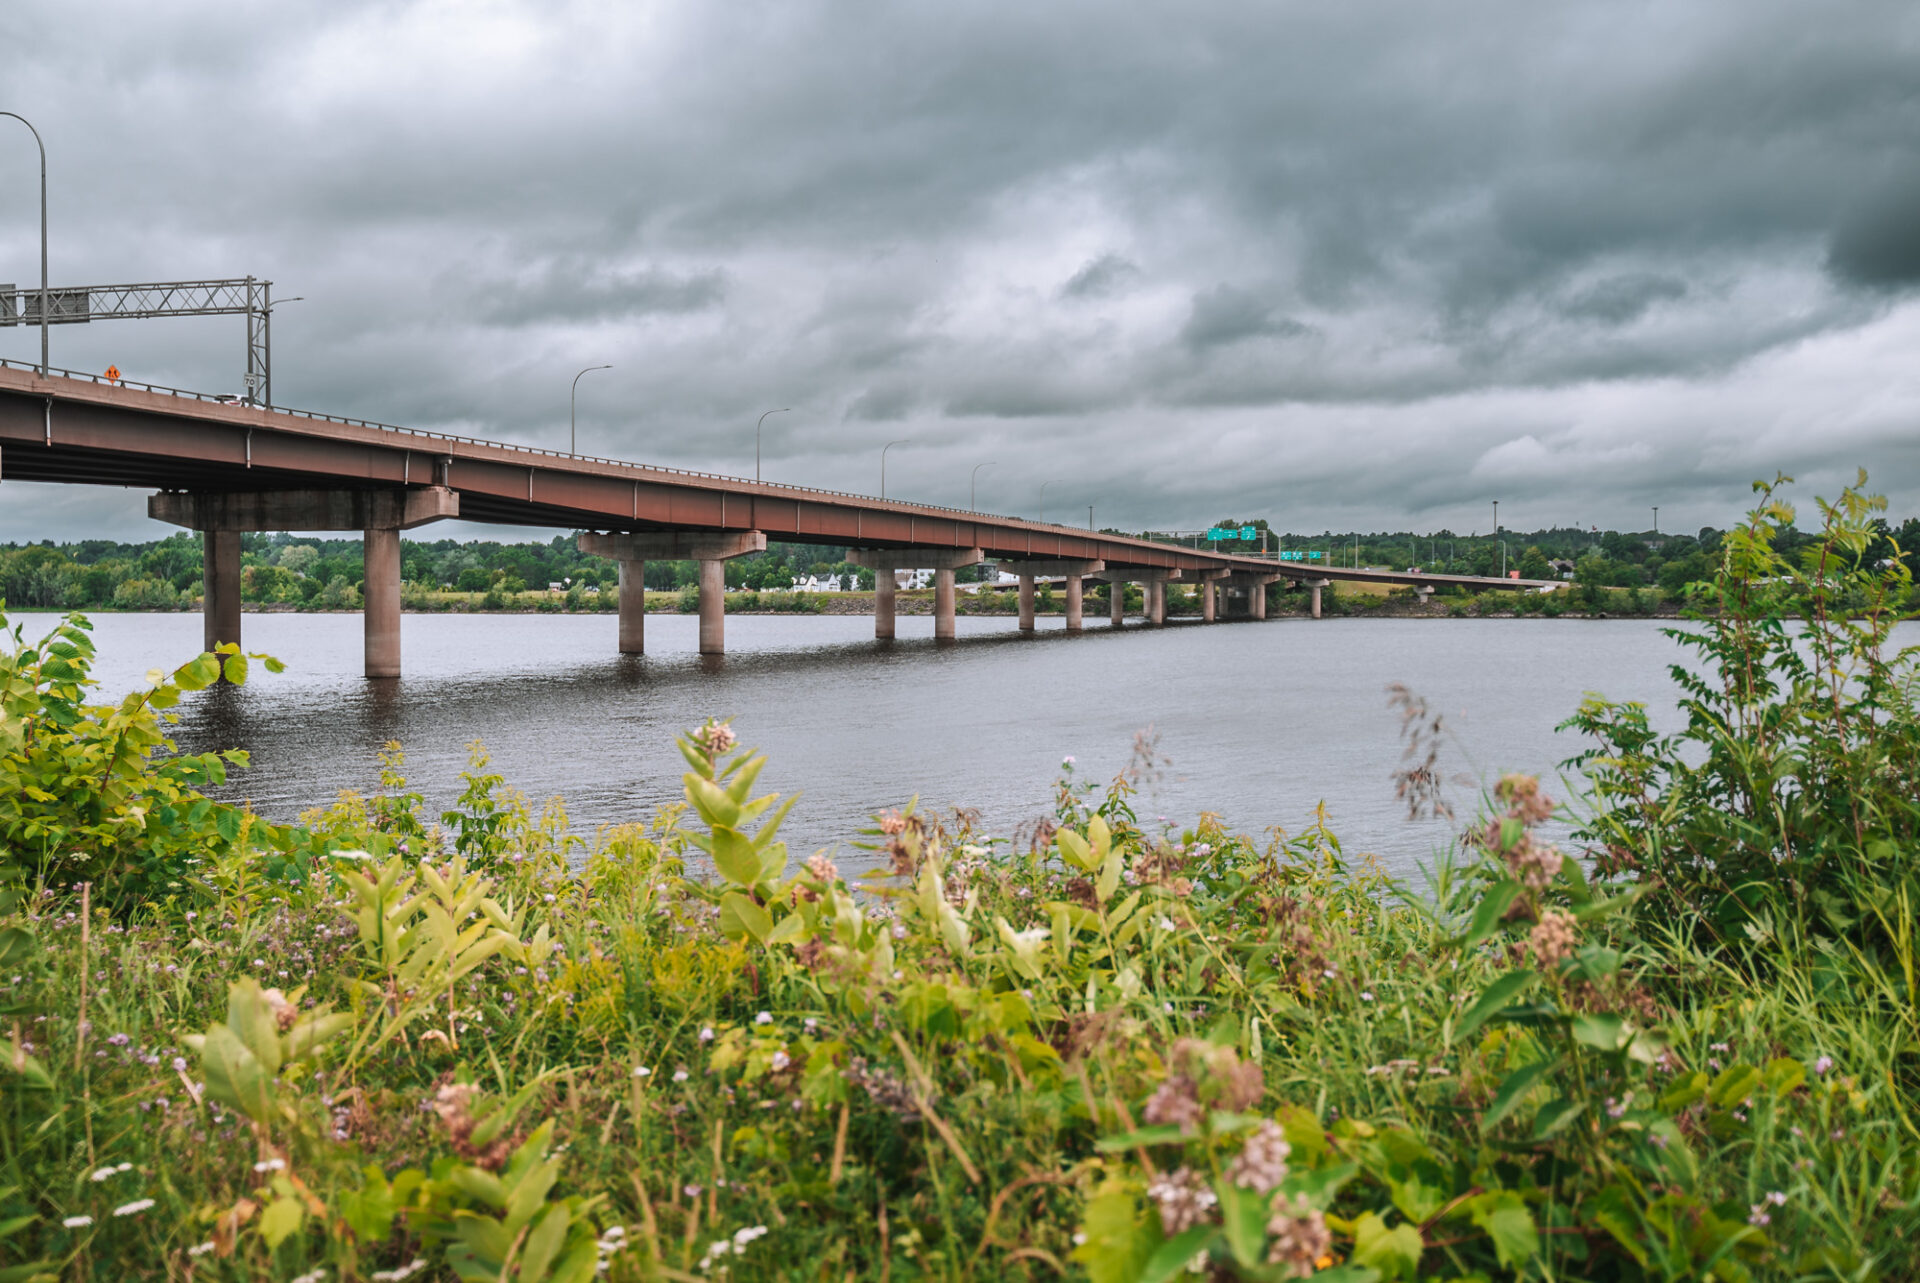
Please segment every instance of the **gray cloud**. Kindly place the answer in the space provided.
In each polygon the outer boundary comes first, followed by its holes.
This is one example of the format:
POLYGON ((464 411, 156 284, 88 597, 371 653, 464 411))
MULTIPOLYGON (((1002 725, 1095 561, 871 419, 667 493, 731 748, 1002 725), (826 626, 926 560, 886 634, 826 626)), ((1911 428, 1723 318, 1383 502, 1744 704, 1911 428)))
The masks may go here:
MULTIPOLYGON (((889 458, 889 489, 955 502, 973 461, 998 458, 993 493, 1018 501, 1027 478, 1070 477, 1116 523, 1195 526, 1232 511, 1306 525, 1471 521, 1491 484, 1623 523, 1656 490, 1725 522, 1753 477, 1787 466, 1819 478, 1868 464, 1904 509, 1920 509, 1911 332, 1920 297, 1919 9, 1898 0, 1831 0, 1815 23, 1800 0, 1687 0, 1624 12, 1614 3, 1166 4, 1135 0, 874 9, 839 0, 729 6, 516 0, 456 13, 423 0, 300 0, 277 6, 16 0, 0 21, 14 58, 5 105, 33 117, 48 139, 56 284, 255 273, 306 299, 275 315, 276 389, 283 401, 475 435, 563 443, 569 378, 584 363, 616 366, 579 390, 582 447, 695 468, 750 469, 753 419, 770 405, 796 408, 767 426, 768 475, 835 488, 868 487, 884 440, 913 437, 889 458)), ((238 321, 73 326, 55 334, 55 361, 222 391, 238 386, 238 321)), ((0 280, 34 278, 38 237, 30 141, 0 119, 0 280)), ((101 509, 7 489, 0 537, 82 534, 101 509)), ((0 356, 31 356, 34 338, 0 330, 0 356)))

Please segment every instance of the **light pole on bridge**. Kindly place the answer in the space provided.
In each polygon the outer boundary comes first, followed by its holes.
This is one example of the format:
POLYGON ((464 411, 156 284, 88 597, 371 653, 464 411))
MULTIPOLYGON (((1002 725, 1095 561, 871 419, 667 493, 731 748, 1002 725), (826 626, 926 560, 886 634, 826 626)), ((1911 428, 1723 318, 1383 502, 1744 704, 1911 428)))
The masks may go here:
POLYGON ((1049 479, 1041 483, 1039 494, 1039 522, 1043 525, 1045 520, 1044 513, 1044 498, 1046 486, 1052 484, 1061 479, 1049 479))
POLYGON ((880 483, 880 498, 884 500, 886 496, 885 488, 886 472, 886 455, 893 445, 909 443, 912 439, 900 439, 886 443, 883 447, 881 458, 880 483))
POLYGON ((597 365, 582 370, 574 376, 570 393, 570 454, 577 454, 577 423, 575 409, 577 398, 577 385, 579 380, 585 373, 602 369, 612 369, 611 365, 597 365))
POLYGON ((774 413, 790 412, 790 408, 781 408, 768 411, 762 414, 756 424, 756 470, 755 479, 758 483, 761 479, 761 430, 765 418, 774 413))
POLYGON ((50 320, 48 277, 48 239, 46 157, 43 141, 32 123, 18 113, 0 110, 0 115, 19 120, 33 135, 40 157, 41 288, 39 310, 40 314, 41 348, 40 372, 43 378, 49 375, 49 347, 48 328, 50 320))
POLYGON ((977 511, 977 477, 978 471, 985 467, 996 466, 997 461, 988 461, 974 465, 970 477, 970 511, 977 511))
POLYGON ((1658 516, 1659 508, 1657 505, 1652 507, 1653 521, 1653 533, 1657 538, 1659 529, 1658 526, 1658 516))

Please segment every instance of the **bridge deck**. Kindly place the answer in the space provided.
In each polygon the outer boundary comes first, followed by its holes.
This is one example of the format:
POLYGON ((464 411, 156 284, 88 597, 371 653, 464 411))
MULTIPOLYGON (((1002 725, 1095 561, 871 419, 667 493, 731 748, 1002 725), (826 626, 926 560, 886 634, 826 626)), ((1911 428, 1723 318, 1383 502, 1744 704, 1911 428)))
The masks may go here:
POLYGON ((1207 551, 1007 517, 533 448, 318 414, 255 407, 202 394, 63 371, 43 380, 35 368, 0 361, 0 479, 174 490, 372 489, 439 484, 458 492, 463 520, 567 529, 762 531, 771 539, 838 546, 979 548, 996 559, 1103 560, 1111 567, 1176 570, 1224 569, 1301 580, 1337 580, 1515 589, 1549 586, 1537 581, 1342 568, 1207 551))

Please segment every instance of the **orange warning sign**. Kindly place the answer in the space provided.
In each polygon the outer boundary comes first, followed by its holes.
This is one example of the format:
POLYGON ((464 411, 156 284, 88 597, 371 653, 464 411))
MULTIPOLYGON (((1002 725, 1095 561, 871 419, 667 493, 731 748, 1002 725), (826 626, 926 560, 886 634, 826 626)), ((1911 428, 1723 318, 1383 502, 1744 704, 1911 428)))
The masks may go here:
POLYGON ((110 365, 104 373, 105 380, 115 384, 119 384, 121 380, 121 373, 116 365, 110 365))

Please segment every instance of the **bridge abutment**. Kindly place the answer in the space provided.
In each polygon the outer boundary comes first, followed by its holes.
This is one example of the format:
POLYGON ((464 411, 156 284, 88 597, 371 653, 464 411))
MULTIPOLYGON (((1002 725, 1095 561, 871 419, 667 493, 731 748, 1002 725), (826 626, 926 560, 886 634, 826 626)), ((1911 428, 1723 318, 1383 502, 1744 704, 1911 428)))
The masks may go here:
POLYGON ((251 532, 361 530, 363 537, 364 674, 371 679, 400 676, 400 530, 459 515, 459 495, 443 485, 389 490, 300 490, 228 492, 162 492, 149 497, 148 514, 152 518, 203 532, 205 563, 204 635, 209 649, 221 643, 241 644, 241 595, 240 534, 251 532))
POLYGON ((615 559, 620 563, 619 653, 636 654, 644 652, 644 565, 647 560, 693 560, 699 562, 699 650, 701 654, 724 655, 725 560, 765 550, 765 532, 695 532, 584 533, 577 539, 582 553, 615 559))

